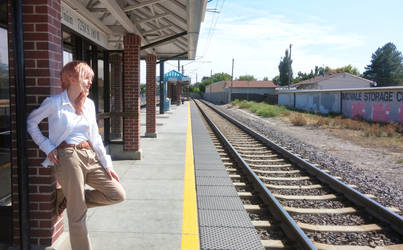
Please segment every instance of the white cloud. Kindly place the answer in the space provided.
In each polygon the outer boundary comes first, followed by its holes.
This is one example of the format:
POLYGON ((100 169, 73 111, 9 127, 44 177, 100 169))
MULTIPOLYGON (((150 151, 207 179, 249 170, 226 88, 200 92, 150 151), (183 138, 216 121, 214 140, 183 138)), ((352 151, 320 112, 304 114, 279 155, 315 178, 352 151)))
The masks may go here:
POLYGON ((203 60, 213 62, 209 64, 194 64, 191 68, 198 73, 199 78, 210 74, 210 68, 214 73, 219 72, 231 73, 231 59, 235 57, 235 66, 234 75, 252 74, 260 79, 267 75, 270 79, 278 74, 278 64, 289 44, 293 44, 292 54, 293 60, 293 69, 295 73, 299 71, 306 72, 318 65, 325 65, 335 67, 350 64, 353 59, 349 58, 342 58, 342 53, 361 46, 364 42, 364 38, 355 34, 337 33, 335 28, 326 24, 316 17, 307 18, 307 22, 296 22, 284 16, 272 14, 266 11, 248 9, 244 9, 241 15, 234 17, 221 17, 212 31, 213 37, 208 37, 209 31, 213 16, 208 14, 206 19, 202 26, 198 47, 198 56, 202 56, 203 60))

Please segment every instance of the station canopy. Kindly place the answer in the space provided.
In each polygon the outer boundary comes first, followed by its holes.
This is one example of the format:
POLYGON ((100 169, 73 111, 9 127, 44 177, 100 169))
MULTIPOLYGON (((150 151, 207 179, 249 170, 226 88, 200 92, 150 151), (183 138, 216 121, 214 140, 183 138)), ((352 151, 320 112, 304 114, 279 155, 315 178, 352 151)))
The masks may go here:
MULTIPOLYGON (((195 59, 197 45, 201 22, 203 21, 206 9, 207 0, 101 0, 62 0, 62 9, 64 7, 78 13, 93 25, 95 25, 99 31, 107 40, 106 48, 112 50, 119 50, 123 49, 123 38, 124 34, 129 33, 137 34, 142 38, 141 51, 141 56, 143 57, 148 54, 153 54, 157 56, 161 59, 166 59, 175 57, 175 59, 195 59)), ((64 17, 64 13, 62 13, 62 22, 64 17)))

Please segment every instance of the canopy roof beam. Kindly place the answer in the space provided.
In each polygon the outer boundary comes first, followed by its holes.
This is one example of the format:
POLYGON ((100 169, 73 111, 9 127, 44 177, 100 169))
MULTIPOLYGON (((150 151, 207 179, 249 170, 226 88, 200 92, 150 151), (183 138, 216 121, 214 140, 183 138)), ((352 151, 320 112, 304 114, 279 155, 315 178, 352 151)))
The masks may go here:
POLYGON ((175 13, 167 8, 160 4, 156 4, 155 6, 159 8, 166 13, 169 13, 170 14, 175 18, 182 23, 186 25, 187 23, 186 19, 183 18, 179 16, 175 13))
POLYGON ((110 29, 92 13, 79 1, 75 0, 65 0, 64 2, 68 5, 73 9, 79 12, 79 13, 87 18, 105 33, 109 35, 114 33, 112 31, 111 29, 110 29))
POLYGON ((138 3, 135 5, 129 6, 123 9, 125 13, 126 12, 127 12, 137 9, 147 6, 155 4, 160 2, 167 1, 165 0, 150 0, 146 1, 143 2, 139 3, 138 3))
POLYGON ((141 32, 139 30, 123 11, 115 0, 99 0, 103 5, 112 15, 127 31, 127 32, 139 35, 143 39, 141 32))
POLYGON ((154 16, 149 17, 145 19, 142 19, 136 22, 136 23, 140 24, 148 22, 162 18, 172 15, 169 13, 161 13, 163 14, 158 14, 154 16))
POLYGON ((141 47, 141 50, 153 47, 157 47, 170 42, 172 40, 177 39, 177 38, 182 36, 187 35, 187 31, 185 31, 174 35, 157 41, 141 47))
POLYGON ((142 35, 145 35, 158 32, 166 30, 168 28, 172 27, 172 25, 165 25, 167 26, 162 26, 157 28, 157 29, 150 30, 142 33, 144 34, 142 35))

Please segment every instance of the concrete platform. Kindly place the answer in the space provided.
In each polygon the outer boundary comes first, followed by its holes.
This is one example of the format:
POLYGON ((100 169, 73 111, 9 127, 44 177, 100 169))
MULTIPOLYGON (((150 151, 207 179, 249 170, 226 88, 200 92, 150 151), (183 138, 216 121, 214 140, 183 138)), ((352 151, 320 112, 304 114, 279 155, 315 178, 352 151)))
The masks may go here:
POLYGON ((145 138, 145 109, 142 110, 141 119, 141 148, 143 152, 143 158, 139 161, 134 160, 118 161, 113 162, 115 168, 127 193, 127 201, 113 206, 94 208, 88 220, 88 227, 94 250, 127 249, 181 249, 183 193, 185 162, 186 133, 187 125, 186 121, 188 105, 181 105, 174 110, 164 118, 157 117, 158 138, 145 138))
MULTIPOLYGON (((142 160, 136 160, 114 161, 113 164, 127 193, 127 200, 120 204, 89 209, 87 224, 94 250, 119 249, 123 250, 144 249, 150 250, 157 249, 171 250, 186 249, 192 250, 205 249, 262 249, 261 245, 242 205, 219 157, 195 106, 186 102, 180 106, 172 105, 172 111, 161 116, 157 114, 157 138, 151 138, 145 137, 145 109, 141 115, 141 147, 143 154, 142 160), (188 119, 190 109, 192 120, 188 119)), ((67 223, 65 229, 68 231, 67 223)))

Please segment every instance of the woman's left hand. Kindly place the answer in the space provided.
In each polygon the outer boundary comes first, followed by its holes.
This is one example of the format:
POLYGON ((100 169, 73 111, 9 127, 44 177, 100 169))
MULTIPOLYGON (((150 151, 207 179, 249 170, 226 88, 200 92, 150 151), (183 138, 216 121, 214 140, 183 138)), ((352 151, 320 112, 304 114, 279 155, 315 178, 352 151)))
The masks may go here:
POLYGON ((110 168, 106 168, 106 171, 111 180, 113 179, 111 178, 117 179, 115 180, 119 182, 119 178, 117 174, 114 170, 110 168))

